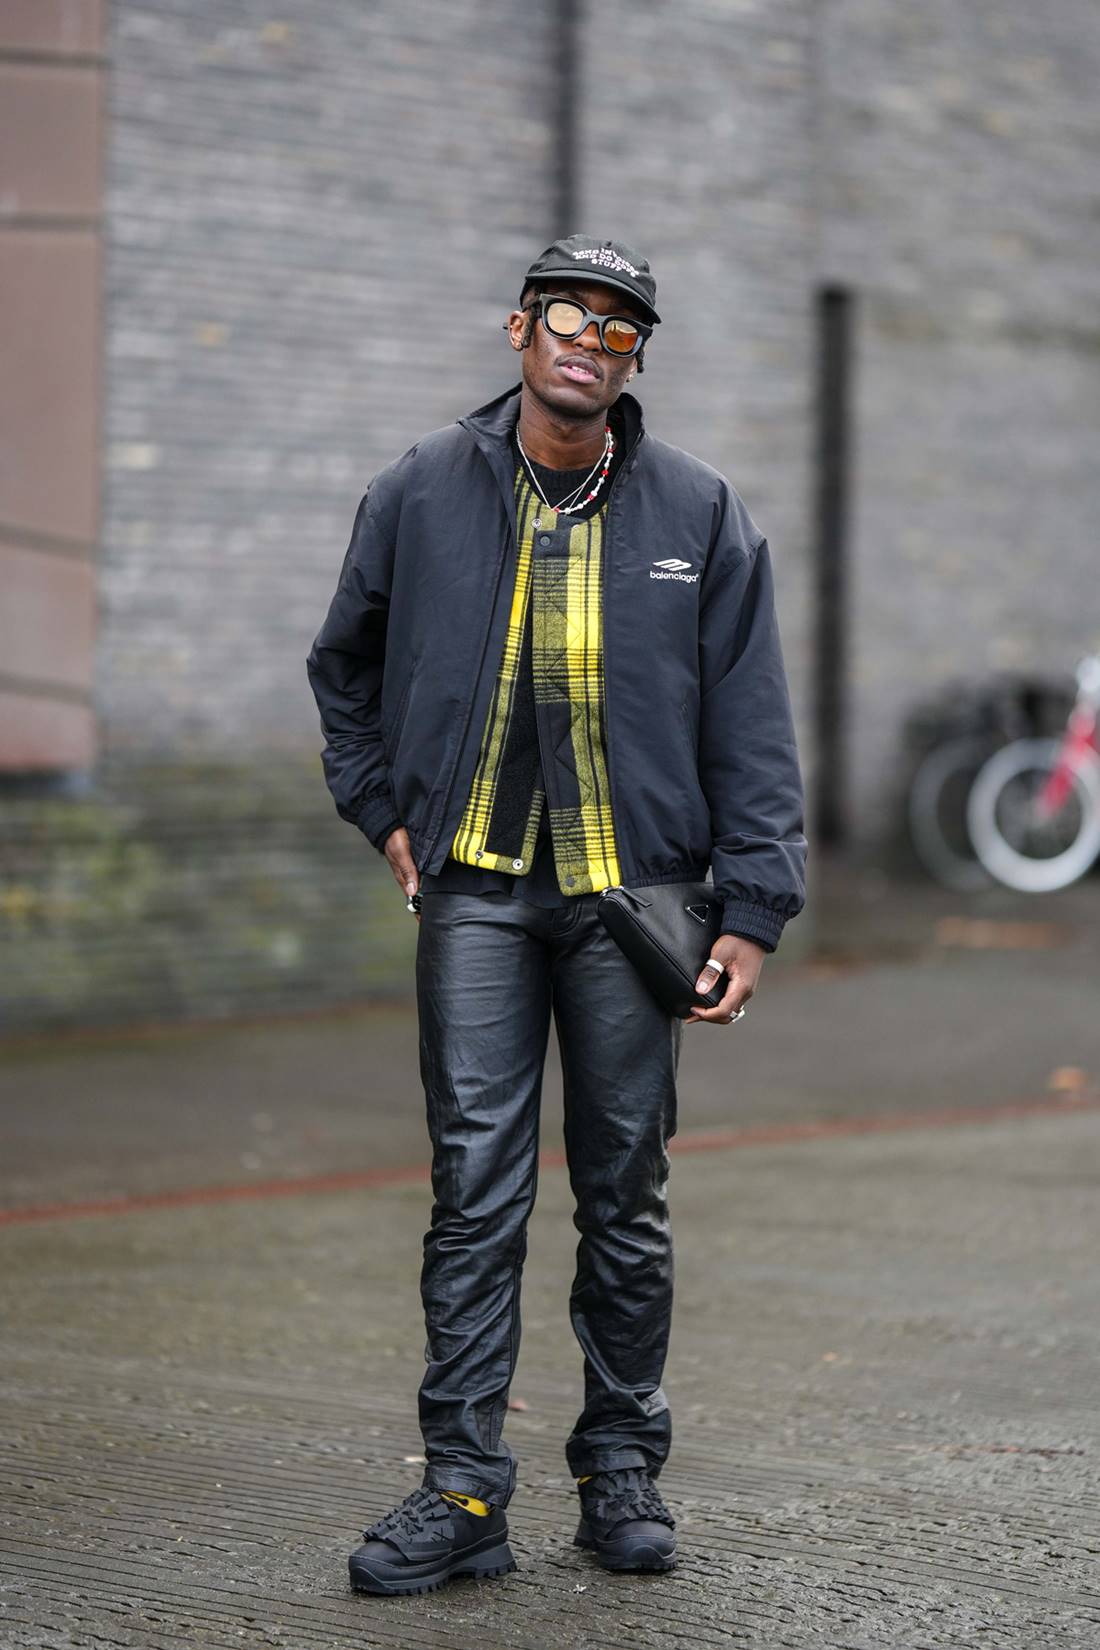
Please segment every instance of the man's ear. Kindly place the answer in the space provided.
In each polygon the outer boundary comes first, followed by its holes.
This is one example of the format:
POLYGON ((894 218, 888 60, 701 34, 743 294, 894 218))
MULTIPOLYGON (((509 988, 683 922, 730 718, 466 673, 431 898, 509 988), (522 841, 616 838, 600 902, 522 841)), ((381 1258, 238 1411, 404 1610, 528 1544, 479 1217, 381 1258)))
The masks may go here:
POLYGON ((509 336, 509 340, 513 349, 518 350, 522 348, 522 338, 527 322, 527 314, 520 310, 513 310, 503 325, 509 336))

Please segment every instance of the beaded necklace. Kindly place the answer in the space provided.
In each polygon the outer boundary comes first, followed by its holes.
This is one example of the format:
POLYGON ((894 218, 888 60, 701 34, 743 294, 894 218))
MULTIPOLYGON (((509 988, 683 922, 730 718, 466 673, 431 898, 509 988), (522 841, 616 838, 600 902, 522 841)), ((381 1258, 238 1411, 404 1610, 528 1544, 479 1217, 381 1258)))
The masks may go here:
MULTIPOLYGON (((596 498, 608 475, 615 446, 615 440, 610 424, 605 426, 604 450, 585 479, 556 505, 551 505, 540 485, 516 428, 516 442, 532 485, 546 509, 559 513, 566 511, 580 503, 588 503, 596 498), (591 491, 585 492, 598 470, 599 478, 591 491)), ((541 527, 541 511, 536 514, 533 526, 536 531, 541 527)))

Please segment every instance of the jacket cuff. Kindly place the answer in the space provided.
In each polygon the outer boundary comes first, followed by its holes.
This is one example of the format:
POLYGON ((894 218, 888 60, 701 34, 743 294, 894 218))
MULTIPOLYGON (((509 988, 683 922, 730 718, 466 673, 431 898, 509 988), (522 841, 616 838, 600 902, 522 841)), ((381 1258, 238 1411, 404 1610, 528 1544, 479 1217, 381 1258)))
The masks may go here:
POLYGON ((403 823, 397 813, 388 784, 367 797, 361 807, 355 822, 357 826, 379 852, 383 852, 388 836, 403 823))
POLYGON ((787 918, 770 906, 733 898, 725 902, 721 931, 747 938, 771 952, 776 949, 787 918))

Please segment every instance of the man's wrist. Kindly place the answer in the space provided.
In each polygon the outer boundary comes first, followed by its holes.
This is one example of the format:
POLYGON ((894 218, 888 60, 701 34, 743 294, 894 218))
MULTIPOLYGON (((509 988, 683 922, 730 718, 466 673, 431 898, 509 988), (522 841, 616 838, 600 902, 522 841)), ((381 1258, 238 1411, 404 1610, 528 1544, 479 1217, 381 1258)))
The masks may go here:
POLYGON ((390 837, 395 831, 401 828, 401 821, 396 819, 382 828, 372 840, 380 852, 384 853, 390 837))
POLYGON ((754 946, 764 952, 768 952, 770 948, 760 939, 750 935, 740 933, 735 930, 723 930, 720 937, 731 938, 736 938, 754 946))

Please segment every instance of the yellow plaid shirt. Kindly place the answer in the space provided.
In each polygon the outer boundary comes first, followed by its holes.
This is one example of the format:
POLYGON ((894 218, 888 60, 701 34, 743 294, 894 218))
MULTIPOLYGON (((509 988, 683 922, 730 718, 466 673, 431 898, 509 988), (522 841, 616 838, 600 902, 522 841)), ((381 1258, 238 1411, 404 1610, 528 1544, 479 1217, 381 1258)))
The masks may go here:
POLYGON ((541 503, 521 465, 515 478, 518 556, 507 637, 484 729, 472 788, 450 850, 451 857, 479 868, 522 875, 530 869, 544 797, 548 805, 556 875, 563 894, 574 895, 618 885, 621 879, 607 775, 602 637, 602 553, 607 504, 589 518, 559 530, 557 513, 541 503))

